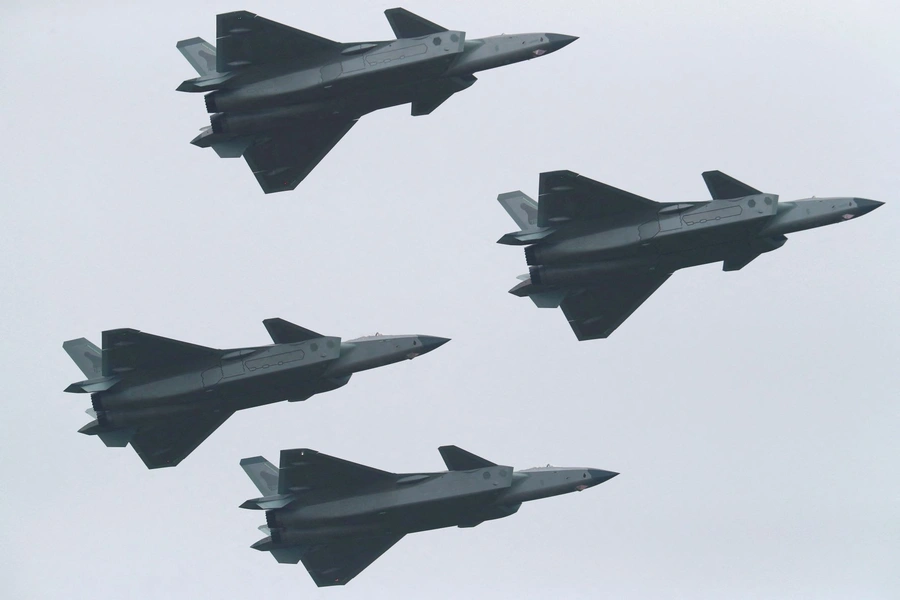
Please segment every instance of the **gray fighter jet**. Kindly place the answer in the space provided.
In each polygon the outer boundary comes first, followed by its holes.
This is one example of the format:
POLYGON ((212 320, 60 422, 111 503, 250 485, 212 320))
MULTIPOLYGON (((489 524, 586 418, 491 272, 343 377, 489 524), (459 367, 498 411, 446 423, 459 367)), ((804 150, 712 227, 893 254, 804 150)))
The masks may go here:
POLYGON ((433 473, 394 474, 325 455, 309 449, 283 450, 279 469, 261 457, 243 459, 240 464, 264 497, 243 502, 241 508, 266 510, 266 525, 259 528, 269 536, 251 545, 255 549, 271 552, 279 563, 303 563, 318 586, 344 585, 408 533, 455 526, 466 528, 516 513, 522 502, 583 490, 611 479, 618 473, 588 468, 537 468, 514 472, 511 467, 494 464, 453 445, 438 448, 449 471, 433 473))
POLYGON ((178 42, 177 47, 201 76, 181 83, 178 91, 206 93, 205 102, 212 121, 191 143, 200 147, 211 147, 222 157, 244 157, 266 194, 294 189, 363 115, 382 108, 411 103, 413 116, 429 114, 453 94, 467 88, 476 81, 473 73, 549 54, 578 39, 572 36, 543 33, 504 35, 466 41, 466 32, 449 30, 400 8, 384 11, 397 40, 339 43, 274 22, 245 11, 217 15, 217 48, 198 37, 178 42))
POLYGON ((497 243, 524 246, 529 275, 509 293, 530 297, 538 307, 561 308, 579 340, 606 338, 678 269, 722 261, 724 271, 738 271, 761 254, 781 247, 787 240, 785 234, 845 221, 874 210, 883 203, 860 198, 814 198, 780 203, 776 194, 763 193, 716 170, 702 173, 713 200, 690 203, 658 203, 566 171, 541 173, 539 204, 520 191, 502 194, 497 198, 522 230, 503 236, 497 243))
POLYGON ((151 335, 132 329, 109 330, 102 333, 102 350, 84 338, 67 341, 62 346, 88 379, 68 386, 66 392, 91 394, 92 408, 86 411, 96 419, 79 430, 83 434, 98 436, 108 446, 122 447, 130 443, 148 468, 172 467, 178 464, 236 411, 281 401, 303 401, 316 394, 333 390, 346 384, 353 373, 413 358, 437 348, 449 340, 444 338, 420 335, 364 337, 344 342, 338 337, 324 336, 276 317, 263 321, 275 345, 220 350, 151 335))

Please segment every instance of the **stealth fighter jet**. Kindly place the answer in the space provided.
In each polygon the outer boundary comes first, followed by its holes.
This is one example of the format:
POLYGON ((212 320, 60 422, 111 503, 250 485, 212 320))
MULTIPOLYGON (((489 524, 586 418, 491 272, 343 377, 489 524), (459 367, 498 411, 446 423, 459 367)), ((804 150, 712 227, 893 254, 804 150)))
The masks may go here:
POLYGON ((363 115, 382 108, 411 103, 413 116, 429 114, 455 93, 472 85, 476 80, 473 73, 549 54, 577 39, 571 36, 543 33, 504 35, 467 41, 465 32, 448 30, 398 7, 384 11, 397 40, 339 43, 274 22, 245 11, 217 15, 217 48, 198 37, 178 42, 177 46, 201 77, 182 82, 178 91, 205 93, 206 109, 211 114, 211 125, 190 143, 202 147, 211 147, 222 157, 244 157, 265 193, 293 190, 363 115))
POLYGON ((279 469, 261 457, 242 459, 241 465, 264 497, 246 501, 241 508, 266 510, 266 525, 259 528, 269 536, 252 545, 255 549, 271 552, 278 562, 295 564, 301 560, 318 586, 344 585, 408 533, 455 526, 465 528, 514 514, 523 502, 583 490, 611 479, 618 473, 588 468, 537 468, 514 472, 511 467, 494 464, 453 445, 438 448, 449 471, 434 473, 394 474, 325 455, 309 449, 283 450, 279 469))
POLYGON ((420 335, 364 337, 344 342, 338 337, 325 336, 275 317, 263 322, 275 345, 220 350, 151 335, 132 329, 109 330, 102 333, 102 350, 84 338, 67 341, 62 346, 88 379, 71 385, 64 391, 91 394, 92 408, 86 411, 96 419, 81 429, 81 433, 98 436, 108 446, 122 447, 130 443, 149 469, 176 466, 236 411, 281 401, 303 401, 316 394, 333 390, 346 384, 353 373, 417 357, 449 341, 444 338, 420 335))
POLYGON ((607 337, 678 269, 722 261, 724 271, 738 271, 761 254, 781 247, 787 240, 786 234, 849 220, 874 210, 883 203, 855 197, 819 198, 780 202, 776 194, 763 193, 716 170, 702 173, 713 200, 690 203, 658 203, 566 171, 541 173, 539 204, 520 191, 502 194, 497 198, 522 230, 503 236, 497 243, 524 246, 529 275, 509 293, 530 297, 538 307, 561 307, 579 341, 607 337))

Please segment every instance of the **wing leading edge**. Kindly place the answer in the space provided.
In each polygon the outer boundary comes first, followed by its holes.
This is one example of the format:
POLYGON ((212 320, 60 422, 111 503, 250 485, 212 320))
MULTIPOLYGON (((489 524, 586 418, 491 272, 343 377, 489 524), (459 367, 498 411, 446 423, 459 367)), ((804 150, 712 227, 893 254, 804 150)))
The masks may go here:
POLYGON ((308 449, 295 449, 281 451, 279 470, 278 493, 283 494, 312 489, 343 489, 369 486, 379 483, 396 481, 395 474, 327 455, 308 449))
POLYGON ((246 11, 237 11, 217 15, 216 71, 220 73, 287 61, 306 59, 324 54, 336 54, 340 52, 342 44, 259 16, 246 11))
POLYGON ((540 174, 538 213, 538 227, 548 227, 574 221, 602 219, 621 213, 638 212, 646 212, 659 209, 659 203, 648 199, 587 178, 570 171, 553 171, 540 174))
POLYGON ((107 377, 136 370, 145 370, 170 369, 174 371, 181 367, 220 360, 221 351, 211 348, 149 334, 133 329, 105 330, 102 334, 102 374, 107 377))

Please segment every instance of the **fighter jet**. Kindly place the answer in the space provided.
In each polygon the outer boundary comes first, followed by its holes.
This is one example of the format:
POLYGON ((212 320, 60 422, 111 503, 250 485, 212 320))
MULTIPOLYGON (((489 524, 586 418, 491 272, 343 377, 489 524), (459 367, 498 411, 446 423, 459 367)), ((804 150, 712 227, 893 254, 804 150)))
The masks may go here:
POLYGON ((67 341, 62 346, 88 379, 66 387, 66 392, 91 394, 92 407, 87 412, 96 419, 80 429, 81 433, 98 436, 108 446, 125 447, 129 442, 149 469, 176 466, 236 411, 281 401, 297 402, 346 385, 354 373, 417 357, 433 350, 448 341, 444 338, 421 335, 386 336, 376 335, 342 342, 340 337, 325 336, 278 318, 262 321, 275 344, 265 346, 220 350, 148 334, 132 329, 107 330, 102 333, 102 350, 84 338, 67 341))
POLYGON ((724 271, 738 271, 761 254, 777 249, 787 241, 786 234, 849 220, 867 213, 883 204, 877 201, 854 197, 814 198, 779 203, 778 195, 761 192, 716 170, 702 173, 713 200, 689 203, 659 203, 592 180, 567 170, 541 173, 539 204, 520 191, 500 194, 498 200, 522 230, 504 235, 497 243, 524 246, 529 275, 519 277, 524 280, 509 291, 516 296, 530 297, 539 308, 561 307, 578 340, 606 338, 678 269, 722 261, 724 271))
POLYGON ((382 108, 411 103, 413 116, 428 115, 453 94, 467 88, 477 80, 473 73, 549 54, 574 41, 576 37, 547 33, 515 34, 467 40, 465 32, 448 30, 399 7, 385 11, 396 40, 339 43, 242 11, 217 15, 217 48, 198 37, 180 41, 176 45, 201 77, 183 81, 178 91, 206 93, 205 102, 212 121, 191 143, 202 148, 212 147, 222 158, 243 156, 266 194, 294 189, 353 126, 361 116, 382 108))
POLYGON ((618 473, 590 468, 537 468, 514 472, 511 467, 498 465, 454 446, 439 447, 448 472, 396 474, 332 457, 309 449, 282 450, 278 469, 262 457, 245 458, 240 464, 263 496, 243 503, 241 508, 265 510, 266 525, 259 528, 269 536, 250 546, 258 550, 271 552, 278 562, 295 564, 301 560, 318 587, 346 584, 408 533, 451 527, 467 528, 514 514, 524 502, 586 489, 611 479, 618 473))

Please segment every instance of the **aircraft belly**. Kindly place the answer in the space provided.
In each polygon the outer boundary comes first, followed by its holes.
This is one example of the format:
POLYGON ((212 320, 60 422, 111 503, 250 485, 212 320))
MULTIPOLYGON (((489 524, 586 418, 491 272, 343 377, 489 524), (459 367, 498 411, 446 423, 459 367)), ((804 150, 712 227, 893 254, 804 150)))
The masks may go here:
POLYGON ((641 238, 638 227, 634 226, 626 228, 611 230, 569 238, 541 247, 537 261, 540 264, 580 264, 615 259, 621 259, 645 255, 654 253, 651 245, 641 238))
POLYGON ((733 251, 728 246, 744 246, 748 244, 759 224, 765 217, 749 211, 738 213, 740 206, 731 206, 713 210, 699 211, 681 216, 682 227, 661 232, 654 238, 653 242, 661 255, 681 254, 695 257, 690 264, 701 264, 723 260, 722 254, 733 251), (700 258, 709 255, 708 259, 700 258), (714 259, 718 251, 719 257, 714 259), (716 214, 720 217, 717 221, 716 214))
POLYGON ((470 503, 479 504, 489 502, 500 493, 510 487, 512 468, 502 466, 495 466, 472 471, 443 473, 420 483, 405 485, 381 491, 346 496, 342 499, 298 508, 285 517, 295 524, 303 522, 312 523, 330 519, 355 519, 373 517, 390 518, 412 518, 420 511, 448 510, 453 507, 470 503))
POLYGON ((660 255, 660 266, 669 272, 684 268, 723 261, 730 256, 749 252, 750 244, 748 239, 737 241, 705 240, 709 243, 692 245, 688 247, 680 247, 660 255))
POLYGON ((198 402, 194 404, 157 404, 152 406, 142 405, 126 410, 122 409, 116 410, 105 410, 99 420, 103 425, 110 428, 143 427, 160 422, 168 422, 174 419, 190 419, 192 415, 217 409, 215 407, 205 403, 198 402))
POLYGON ((328 363, 318 363, 306 366, 276 366, 224 380, 217 386, 216 393, 234 404, 234 410, 292 399, 304 399, 316 393, 321 376, 328 363))
POLYGON ((145 383, 136 384, 116 390, 113 394, 105 393, 100 395, 105 408, 127 408, 139 405, 181 404, 188 402, 203 390, 203 380, 200 371, 192 372, 145 383))
POLYGON ((406 502, 392 502, 384 505, 374 504, 367 506, 363 504, 351 505, 349 498, 341 501, 315 507, 306 507, 288 517, 281 517, 283 524, 291 529, 313 531, 330 531, 336 528, 344 528, 349 532, 376 526, 383 529, 407 532, 412 532, 456 526, 460 523, 468 522, 473 514, 480 513, 500 494, 502 490, 493 490, 470 496, 406 502))
POLYGON ((319 69, 306 69, 271 77, 230 90, 224 90, 208 95, 215 100, 207 103, 209 112, 246 112, 277 107, 315 98, 316 92, 322 85, 319 69))
POLYGON ((393 509, 359 518, 349 517, 341 517, 328 521, 317 521, 288 525, 280 535, 282 545, 320 541, 324 538, 352 535, 362 536, 388 533, 405 534, 459 526, 472 526, 482 521, 504 517, 516 512, 505 507, 497 508, 490 505, 490 499, 479 497, 470 501, 462 500, 417 506, 413 508, 393 509))

